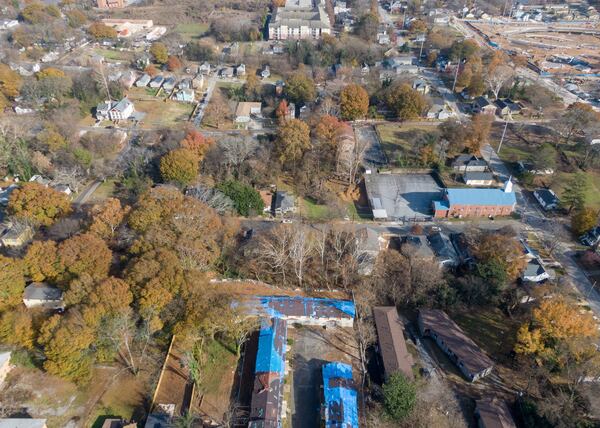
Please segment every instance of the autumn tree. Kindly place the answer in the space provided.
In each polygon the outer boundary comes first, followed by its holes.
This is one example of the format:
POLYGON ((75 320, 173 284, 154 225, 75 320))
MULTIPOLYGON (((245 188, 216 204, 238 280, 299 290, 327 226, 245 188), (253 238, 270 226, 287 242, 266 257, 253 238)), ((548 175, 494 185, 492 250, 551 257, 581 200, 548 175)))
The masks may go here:
POLYGON ((58 256, 58 248, 56 242, 49 240, 44 241, 34 241, 28 248, 24 258, 26 269, 31 279, 36 282, 49 281, 56 281, 64 271, 64 267, 58 256))
POLYGON ((36 182, 28 182, 12 192, 9 199, 8 208, 9 213, 18 218, 24 219, 36 224, 47 226, 52 224, 59 218, 69 214, 71 211, 71 203, 66 195, 54 189, 46 187, 36 182))
POLYGON ((163 181, 168 182, 174 182, 182 186, 185 186, 189 184, 197 177, 199 170, 199 158, 193 151, 183 148, 170 151, 161 158, 160 163, 160 171, 163 181))
POLYGON ((288 104, 286 100, 281 100, 275 110, 275 116, 280 123, 284 121, 288 118, 289 112, 289 108, 288 104))
POLYGON ((156 42, 151 45, 149 52, 157 63, 162 64, 166 64, 169 58, 167 47, 162 42, 156 42))
POLYGON ((322 115, 314 130, 315 138, 321 143, 327 144, 332 147, 336 147, 339 132, 343 125, 335 116, 327 115, 322 115))
POLYGON ((91 232, 103 239, 112 239, 117 229, 123 222, 130 209, 128 206, 123 207, 118 199, 114 198, 108 198, 100 204, 94 206, 91 211, 91 215, 92 221, 89 230, 91 232))
POLYGON ((482 114, 478 114, 473 116, 468 126, 468 130, 467 137, 465 141, 465 144, 471 154, 472 153, 478 155, 480 154, 481 150, 488 142, 494 119, 491 115, 482 114))
POLYGON ((472 247, 473 253, 478 263, 490 266, 491 264, 495 264, 501 267, 506 274, 507 280, 514 280, 520 275, 526 265, 526 261, 523 257, 522 248, 520 243, 514 235, 514 231, 506 229, 502 229, 498 231, 482 231, 475 236, 472 240, 472 247))
POLYGON ((25 266, 21 260, 0 255, 0 311, 3 311, 9 308, 17 306, 22 302, 22 294, 25 287, 25 280, 24 276, 25 272, 25 266))
POLYGON ((562 115, 553 124, 557 134, 563 138, 564 144, 568 144, 574 136, 582 133, 588 128, 593 125, 596 125, 600 120, 600 113, 596 112, 591 104, 577 102, 570 105, 562 115))
POLYGON ((310 135, 310 130, 307 124, 300 120, 296 119, 292 119, 280 125, 277 136, 276 145, 280 160, 283 163, 297 164, 302 158, 304 154, 311 146, 310 135))
POLYGON ((352 121, 357 119, 364 118, 367 114, 369 106, 369 97, 367 91, 361 86, 357 84, 350 84, 343 89, 340 94, 340 104, 341 114, 343 119, 352 121))
POLYGON ((245 96, 248 101, 260 101, 262 85, 257 75, 255 70, 248 70, 246 80, 243 86, 243 91, 245 96))
POLYGON ((167 69, 172 72, 177 71, 182 68, 182 64, 180 59, 177 57, 172 55, 168 57, 167 64, 167 69))
POLYGON ((409 32, 414 35, 418 34, 422 34, 427 32, 427 23, 420 19, 416 19, 412 21, 411 21, 409 25, 409 32))
POLYGON ((314 82, 312 79, 302 72, 298 71, 291 75, 286 81, 285 92, 289 100, 300 105, 314 101, 316 97, 316 87, 314 82))
MULTIPOLYGON (((515 346, 515 353, 527 355, 537 355, 544 359, 556 358, 561 343, 569 342, 573 343, 581 339, 588 339, 597 337, 598 333, 595 322, 590 314, 581 312, 561 297, 556 297, 551 299, 543 299, 539 306, 532 311, 531 321, 522 325, 517 333, 517 342, 515 346)), ((587 346, 592 346, 590 341, 587 346)))
POLYGON ((79 28, 84 25, 87 21, 87 18, 85 14, 81 11, 77 9, 73 9, 75 10, 68 11, 66 14, 68 21, 69 25, 74 28, 79 28))
POLYGON ((566 183, 561 198, 561 204, 568 209, 569 213, 570 214, 574 208, 580 209, 584 207, 587 199, 587 192, 589 188, 589 180, 587 174, 583 172, 578 172, 569 178, 566 183))
POLYGON ((479 47, 476 41, 470 39, 454 41, 451 46, 449 55, 451 60, 460 62, 464 60, 469 60, 479 55, 479 47))
POLYGON ((117 38, 118 32, 113 28, 108 26, 101 22, 94 22, 88 27, 88 31, 91 36, 98 40, 107 39, 113 39, 117 38))
POLYGON ((586 232, 596 226, 598 222, 598 213, 596 210, 589 207, 581 207, 574 211, 571 217, 571 228, 575 234, 580 235, 586 232))
POLYGON ((415 90, 407 83, 401 83, 401 84, 393 86, 387 91, 385 98, 386 103, 391 110, 402 120, 408 120, 415 119, 423 115, 427 107, 427 103, 424 97, 419 92, 415 90))
POLYGON ((22 80, 19 74, 11 69, 7 64, 0 63, 0 106, 4 99, 5 106, 9 105, 7 99, 12 99, 19 95, 20 88, 22 83, 22 80))
POLYGON ((186 134, 184 138, 180 144, 182 148, 192 151, 198 158, 200 162, 203 160, 206 153, 209 149, 215 142, 211 139, 206 137, 200 132, 193 129, 190 129, 186 134))
POLYGON ((63 148, 67 145, 67 141, 59 131, 55 125, 48 123, 41 132, 37 134, 36 138, 39 143, 47 147, 51 153, 55 153, 59 150, 63 148))
POLYGON ((149 76, 154 77, 158 75, 160 71, 157 68, 154 64, 148 64, 144 69, 144 73, 148 74, 149 76))
POLYGON ((84 274, 88 275, 95 280, 100 280, 107 277, 112 260, 112 253, 105 242, 93 233, 85 233, 70 238, 60 243, 58 247, 58 255, 62 263, 69 278, 75 278, 84 274))

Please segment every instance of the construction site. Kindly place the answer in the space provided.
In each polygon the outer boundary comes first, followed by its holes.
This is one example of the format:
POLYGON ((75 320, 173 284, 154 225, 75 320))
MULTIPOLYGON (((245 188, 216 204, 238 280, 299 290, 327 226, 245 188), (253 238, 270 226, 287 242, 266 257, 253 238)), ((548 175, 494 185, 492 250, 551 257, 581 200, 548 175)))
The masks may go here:
POLYGON ((486 41, 491 47, 500 48, 510 53, 525 56, 531 64, 539 68, 538 72, 560 75, 564 74, 573 75, 593 75, 600 72, 600 24, 591 22, 561 23, 488 21, 468 21, 467 25, 486 41))

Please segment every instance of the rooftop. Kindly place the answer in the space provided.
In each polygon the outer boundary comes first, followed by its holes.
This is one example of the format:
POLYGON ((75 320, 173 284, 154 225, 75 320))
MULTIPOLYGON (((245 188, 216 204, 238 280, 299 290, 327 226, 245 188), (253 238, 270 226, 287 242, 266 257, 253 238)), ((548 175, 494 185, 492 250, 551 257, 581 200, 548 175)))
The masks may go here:
POLYGON ((265 315, 272 317, 276 317, 285 319, 289 317, 331 318, 338 319, 348 318, 353 319, 355 315, 355 308, 352 301, 323 298, 300 297, 286 296, 260 296, 252 299, 252 305, 256 305, 256 311, 265 315))
POLYGON ((325 428, 347 428, 359 426, 358 416, 357 393, 352 376, 352 367, 348 364, 337 362, 323 364, 322 370, 323 378, 324 412, 325 428))
POLYGON ((46 419, 39 419, 17 418, 2 418, 0 421, 0 428, 46 428, 46 419))
POLYGON ((419 315, 423 324, 424 329, 428 329, 434 332, 456 356, 458 361, 471 373, 478 373, 488 368, 493 366, 493 362, 463 331, 444 311, 433 309, 419 309, 419 315))
POLYGON ((380 351, 386 375, 390 375, 396 372, 401 371, 409 380, 413 378, 412 366, 413 362, 412 356, 408 352, 403 332, 403 325, 397 312, 396 307, 375 307, 373 311, 378 337, 380 351))
POLYGON ((516 197, 514 192, 506 192, 501 189, 488 189, 454 188, 445 190, 450 207, 454 205, 494 206, 513 206, 516 202, 516 197))
POLYGON ((465 182, 473 180, 481 181, 483 180, 487 181, 488 180, 493 180, 493 173, 489 172, 479 172, 475 171, 471 172, 472 171, 468 171, 464 174, 464 178, 465 182))
POLYGON ((29 284, 24 290, 23 298, 29 300, 50 300, 57 301, 62 299, 62 290, 45 283, 35 282, 29 284))

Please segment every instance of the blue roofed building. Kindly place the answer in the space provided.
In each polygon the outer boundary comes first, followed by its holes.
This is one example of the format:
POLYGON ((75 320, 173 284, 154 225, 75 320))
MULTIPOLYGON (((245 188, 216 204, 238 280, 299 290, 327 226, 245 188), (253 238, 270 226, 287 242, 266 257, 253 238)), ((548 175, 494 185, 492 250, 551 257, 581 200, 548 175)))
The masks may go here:
POLYGON ((357 391, 352 375, 352 367, 348 364, 337 362, 332 362, 323 365, 322 369, 323 381, 323 402, 321 414, 324 428, 350 428, 359 427, 357 391))
POLYGON ((434 201, 433 204, 435 218, 463 217, 502 216, 510 215, 516 209, 516 197, 512 187, 512 183, 509 179, 505 185, 504 189, 462 188, 445 189, 442 200, 434 201))
POLYGON ((262 320, 259 336, 255 370, 255 377, 251 401, 249 428, 278 428, 282 427, 283 409, 283 393, 285 369, 285 358, 287 338, 287 322, 280 318, 272 318, 262 320))
POLYGON ((248 301, 249 310, 264 316, 281 318, 290 322, 308 325, 337 325, 343 327, 352 327, 355 314, 355 307, 352 301, 326 298, 295 297, 289 296, 259 296, 248 301))

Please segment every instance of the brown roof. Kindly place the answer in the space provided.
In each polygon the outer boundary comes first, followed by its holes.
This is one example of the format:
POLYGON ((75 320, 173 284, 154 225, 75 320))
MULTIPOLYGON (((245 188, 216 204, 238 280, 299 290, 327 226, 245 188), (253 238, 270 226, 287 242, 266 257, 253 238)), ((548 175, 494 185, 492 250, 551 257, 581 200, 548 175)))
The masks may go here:
POLYGON ((476 401, 476 412, 479 417, 482 428, 516 428, 516 427, 507 405, 504 401, 497 399, 485 399, 476 401))
POLYGON ((434 332, 438 337, 456 356, 457 362, 461 362, 467 371, 472 374, 479 373, 488 368, 493 366, 493 362, 462 330, 444 311, 433 309, 420 309, 419 314, 424 329, 428 329, 434 332))
POLYGON ((400 371, 410 379, 414 379, 412 370, 413 360, 407 349, 403 332, 403 324, 399 317, 395 307, 375 307, 373 311, 379 340, 379 346, 386 376, 394 373, 400 371))

